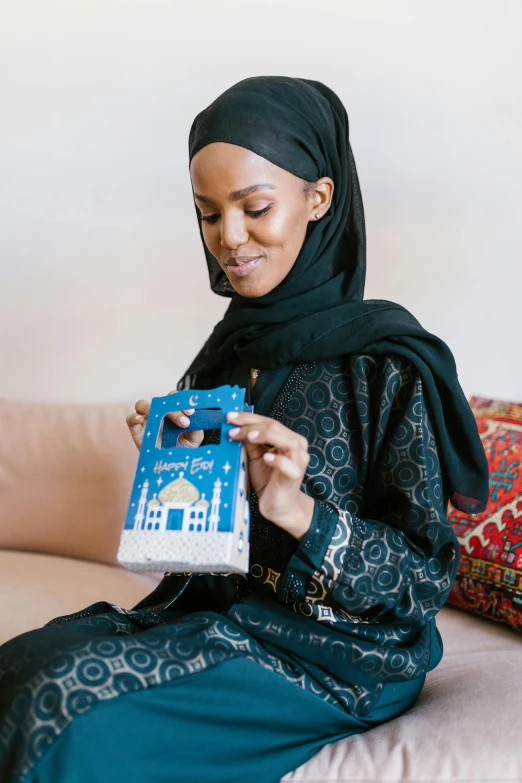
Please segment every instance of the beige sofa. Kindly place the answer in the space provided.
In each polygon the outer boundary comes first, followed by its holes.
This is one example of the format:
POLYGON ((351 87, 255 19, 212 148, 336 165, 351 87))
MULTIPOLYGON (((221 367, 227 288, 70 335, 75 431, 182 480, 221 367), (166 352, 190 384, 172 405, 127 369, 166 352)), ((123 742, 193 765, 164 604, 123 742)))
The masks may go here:
MULTIPOLYGON (((157 584, 162 575, 129 573, 115 564, 115 555, 138 455, 124 422, 134 404, 78 405, 39 404, 0 400, 0 643, 61 614, 72 612, 101 599, 130 609, 157 584)), ((509 628, 447 606, 437 615, 444 646, 444 656, 438 667, 429 673, 421 697, 409 713, 369 731, 329 745, 303 766, 285 776, 284 781, 360 781, 371 782, 420 781, 424 783, 522 781, 522 750, 520 744, 520 721, 522 713, 522 636, 509 628)))

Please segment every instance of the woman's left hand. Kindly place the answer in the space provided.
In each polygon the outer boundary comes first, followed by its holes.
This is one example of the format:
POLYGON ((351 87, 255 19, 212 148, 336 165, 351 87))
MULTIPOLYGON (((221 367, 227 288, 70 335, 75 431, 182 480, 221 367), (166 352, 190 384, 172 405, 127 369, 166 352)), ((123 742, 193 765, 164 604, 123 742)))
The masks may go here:
POLYGON ((274 419, 249 412, 228 412, 227 421, 234 424, 235 428, 229 432, 231 439, 243 441, 247 452, 250 483, 258 497, 260 513, 267 519, 285 530, 299 540, 304 536, 309 527, 313 515, 314 499, 302 491, 301 486, 310 458, 307 439, 274 419), (269 444, 274 447, 269 450, 265 444, 269 444))

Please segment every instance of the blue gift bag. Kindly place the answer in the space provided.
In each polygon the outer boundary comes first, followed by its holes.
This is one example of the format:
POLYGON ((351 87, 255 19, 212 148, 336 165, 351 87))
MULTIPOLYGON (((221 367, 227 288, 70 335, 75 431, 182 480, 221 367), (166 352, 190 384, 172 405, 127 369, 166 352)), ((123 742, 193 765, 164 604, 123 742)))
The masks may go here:
POLYGON ((132 570, 209 573, 249 572, 249 536, 250 516, 246 450, 242 442, 229 440, 228 433, 235 425, 226 421, 228 411, 253 410, 253 406, 245 405, 245 388, 225 385, 209 390, 188 389, 152 399, 117 556, 120 564, 132 570), (188 430, 220 430, 220 441, 193 448, 176 446, 180 434, 188 430), (195 408, 188 427, 177 427, 166 415, 171 411, 195 408))

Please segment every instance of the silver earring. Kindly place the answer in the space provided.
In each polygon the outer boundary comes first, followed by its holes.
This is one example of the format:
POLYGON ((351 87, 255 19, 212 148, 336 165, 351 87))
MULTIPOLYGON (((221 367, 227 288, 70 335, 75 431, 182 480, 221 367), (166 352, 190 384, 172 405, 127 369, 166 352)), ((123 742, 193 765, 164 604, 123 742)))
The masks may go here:
POLYGON ((321 217, 321 214, 320 213, 316 213, 315 216, 317 219, 321 217))

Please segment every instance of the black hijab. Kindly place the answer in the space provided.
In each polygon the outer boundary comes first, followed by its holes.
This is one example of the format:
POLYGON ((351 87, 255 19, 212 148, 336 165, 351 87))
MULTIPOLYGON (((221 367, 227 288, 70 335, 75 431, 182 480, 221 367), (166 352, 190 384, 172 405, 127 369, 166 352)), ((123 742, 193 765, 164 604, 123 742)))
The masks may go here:
POLYGON ((389 300, 363 300, 366 269, 366 251, 364 213, 358 178, 349 140, 348 116, 341 100, 330 88, 318 81, 282 76, 260 76, 243 79, 222 93, 194 119, 189 136, 189 164, 196 152, 209 143, 221 141, 245 147, 308 182, 328 175, 335 185, 331 206, 321 219, 309 222, 304 243, 291 270, 280 284, 263 296, 247 299, 235 291, 216 259, 205 246, 199 210, 196 212, 213 292, 232 298, 228 309, 178 384, 178 389, 188 376, 196 389, 198 373, 212 371, 234 358, 251 367, 272 368, 291 363, 303 363, 355 353, 398 354, 413 362, 420 373, 437 437, 437 443, 452 505, 467 514, 485 510, 489 492, 488 464, 473 413, 460 385, 452 352, 440 338, 426 331, 406 308, 389 300))

